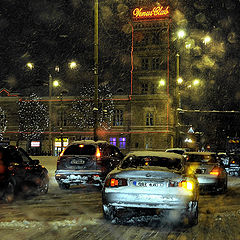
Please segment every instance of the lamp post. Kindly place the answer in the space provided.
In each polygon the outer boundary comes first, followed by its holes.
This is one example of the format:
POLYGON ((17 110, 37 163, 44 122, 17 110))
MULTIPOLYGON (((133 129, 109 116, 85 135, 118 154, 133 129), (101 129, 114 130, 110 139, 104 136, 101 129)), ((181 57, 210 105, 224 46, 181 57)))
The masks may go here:
POLYGON ((94 0, 94 107, 93 111, 94 117, 94 128, 93 132, 94 136, 94 141, 97 141, 98 139, 97 128, 98 130, 98 0, 94 0))
POLYGON ((63 150, 63 94, 61 91, 60 96, 60 102, 61 100, 60 107, 60 111, 61 109, 60 115, 61 113, 60 120, 60 131, 61 145, 61 153, 63 150))
POLYGON ((176 98, 175 115, 175 129, 176 133, 175 137, 176 137, 175 143, 176 147, 179 147, 180 140, 180 136, 179 121, 179 116, 180 100, 180 95, 178 81, 180 77, 179 78, 180 66, 180 62, 179 60, 180 56, 177 52, 176 57, 176 88, 176 92, 175 94, 176 98))
POLYGON ((51 135, 52 127, 52 100, 51 102, 52 98, 52 89, 53 79, 51 74, 49 74, 49 153, 51 156, 53 152, 52 139, 52 133, 51 135))

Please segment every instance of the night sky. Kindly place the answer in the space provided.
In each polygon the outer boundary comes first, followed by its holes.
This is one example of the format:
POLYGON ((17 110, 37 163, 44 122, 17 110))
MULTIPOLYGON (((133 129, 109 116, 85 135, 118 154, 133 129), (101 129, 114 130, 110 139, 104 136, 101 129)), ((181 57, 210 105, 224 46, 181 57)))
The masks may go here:
MULTIPOLYGON (((48 95, 48 77, 50 73, 64 81, 64 86, 71 94, 78 94, 81 84, 82 86, 93 82, 93 1, 71 0, 73 1, 61 0, 42 1, 36 0, 1 0, 0 7, 0 86, 25 95, 29 95, 38 89, 37 95, 48 95), (78 69, 74 71, 68 69, 68 62, 73 60, 78 61, 78 69), (28 61, 34 62, 35 66, 31 72, 25 68, 28 61), (60 68, 59 73, 55 73, 54 68, 57 64, 60 68)), ((234 110, 239 109, 240 92, 239 81, 240 54, 239 27, 240 4, 238 0, 194 1, 180 0, 182 1, 152 1, 157 3, 170 4, 172 21, 170 38, 172 49, 178 48, 181 59, 180 74, 186 82, 190 82, 193 78, 201 79, 201 87, 193 91, 187 91, 183 88, 183 104, 185 108, 190 108, 228 110, 234 110), (183 27, 187 34, 185 39, 180 42, 176 37, 176 31, 183 27), (202 43, 205 35, 211 36, 211 42, 207 44, 202 43), (186 43, 191 43, 191 48, 186 51, 185 47, 186 43)), ((113 92, 129 93, 130 75, 131 66, 130 62, 131 34, 129 23, 132 1, 122 0, 99 0, 99 76, 100 82, 110 82, 113 92)), ((174 69, 174 60, 172 60, 172 69, 174 69)))

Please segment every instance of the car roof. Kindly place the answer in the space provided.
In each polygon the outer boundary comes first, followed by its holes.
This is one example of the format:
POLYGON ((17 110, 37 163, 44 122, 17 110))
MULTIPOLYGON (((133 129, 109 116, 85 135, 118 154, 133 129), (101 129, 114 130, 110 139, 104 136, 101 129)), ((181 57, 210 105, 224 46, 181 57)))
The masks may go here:
POLYGON ((153 151, 132 151, 134 152, 130 152, 126 157, 131 156, 141 156, 139 157, 144 156, 154 156, 158 157, 173 158, 171 159, 175 158, 179 158, 181 159, 183 158, 182 155, 181 155, 174 153, 167 152, 153 151))
POLYGON ((92 144, 93 145, 103 144, 107 144, 111 145, 106 141, 102 141, 98 140, 100 141, 88 140, 77 140, 79 141, 75 141, 69 144, 70 145, 84 144, 88 144, 91 145, 92 144))
POLYGON ((168 148, 170 149, 166 149, 165 152, 169 151, 176 150, 188 151, 188 148, 168 148))

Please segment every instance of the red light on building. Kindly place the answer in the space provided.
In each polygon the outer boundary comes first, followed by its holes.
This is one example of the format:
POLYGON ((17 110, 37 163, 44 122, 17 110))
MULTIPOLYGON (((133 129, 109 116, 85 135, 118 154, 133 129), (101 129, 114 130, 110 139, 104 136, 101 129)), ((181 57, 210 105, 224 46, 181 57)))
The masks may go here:
POLYGON ((132 12, 133 19, 134 21, 143 20, 155 20, 163 18, 168 16, 169 14, 169 6, 165 7, 161 6, 157 7, 152 8, 154 9, 149 10, 145 10, 142 8, 135 8, 132 12))

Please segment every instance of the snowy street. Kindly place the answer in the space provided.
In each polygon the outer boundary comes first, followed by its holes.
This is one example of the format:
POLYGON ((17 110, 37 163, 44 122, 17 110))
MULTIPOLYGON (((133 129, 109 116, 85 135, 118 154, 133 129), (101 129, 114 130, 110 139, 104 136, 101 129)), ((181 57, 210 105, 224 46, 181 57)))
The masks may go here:
POLYGON ((25 239, 46 239, 50 240, 55 239, 102 239, 106 240, 115 239, 123 240, 128 239, 185 239, 240 239, 240 230, 239 226, 240 216, 240 204, 239 200, 240 192, 240 178, 234 177, 229 177, 228 190, 226 194, 220 195, 200 195, 200 206, 199 223, 196 227, 188 228, 176 229, 170 226, 163 226, 160 222, 151 224, 147 227, 147 222, 143 222, 130 224, 114 224, 106 221, 103 217, 101 207, 101 193, 98 189, 73 188, 69 190, 60 190, 54 178, 54 174, 56 162, 56 157, 33 157, 36 159, 40 159, 41 163, 46 166, 49 171, 50 179, 50 186, 48 194, 31 198, 26 200, 18 199, 12 204, 1 204, 1 219, 0 223, 1 239, 25 239))

